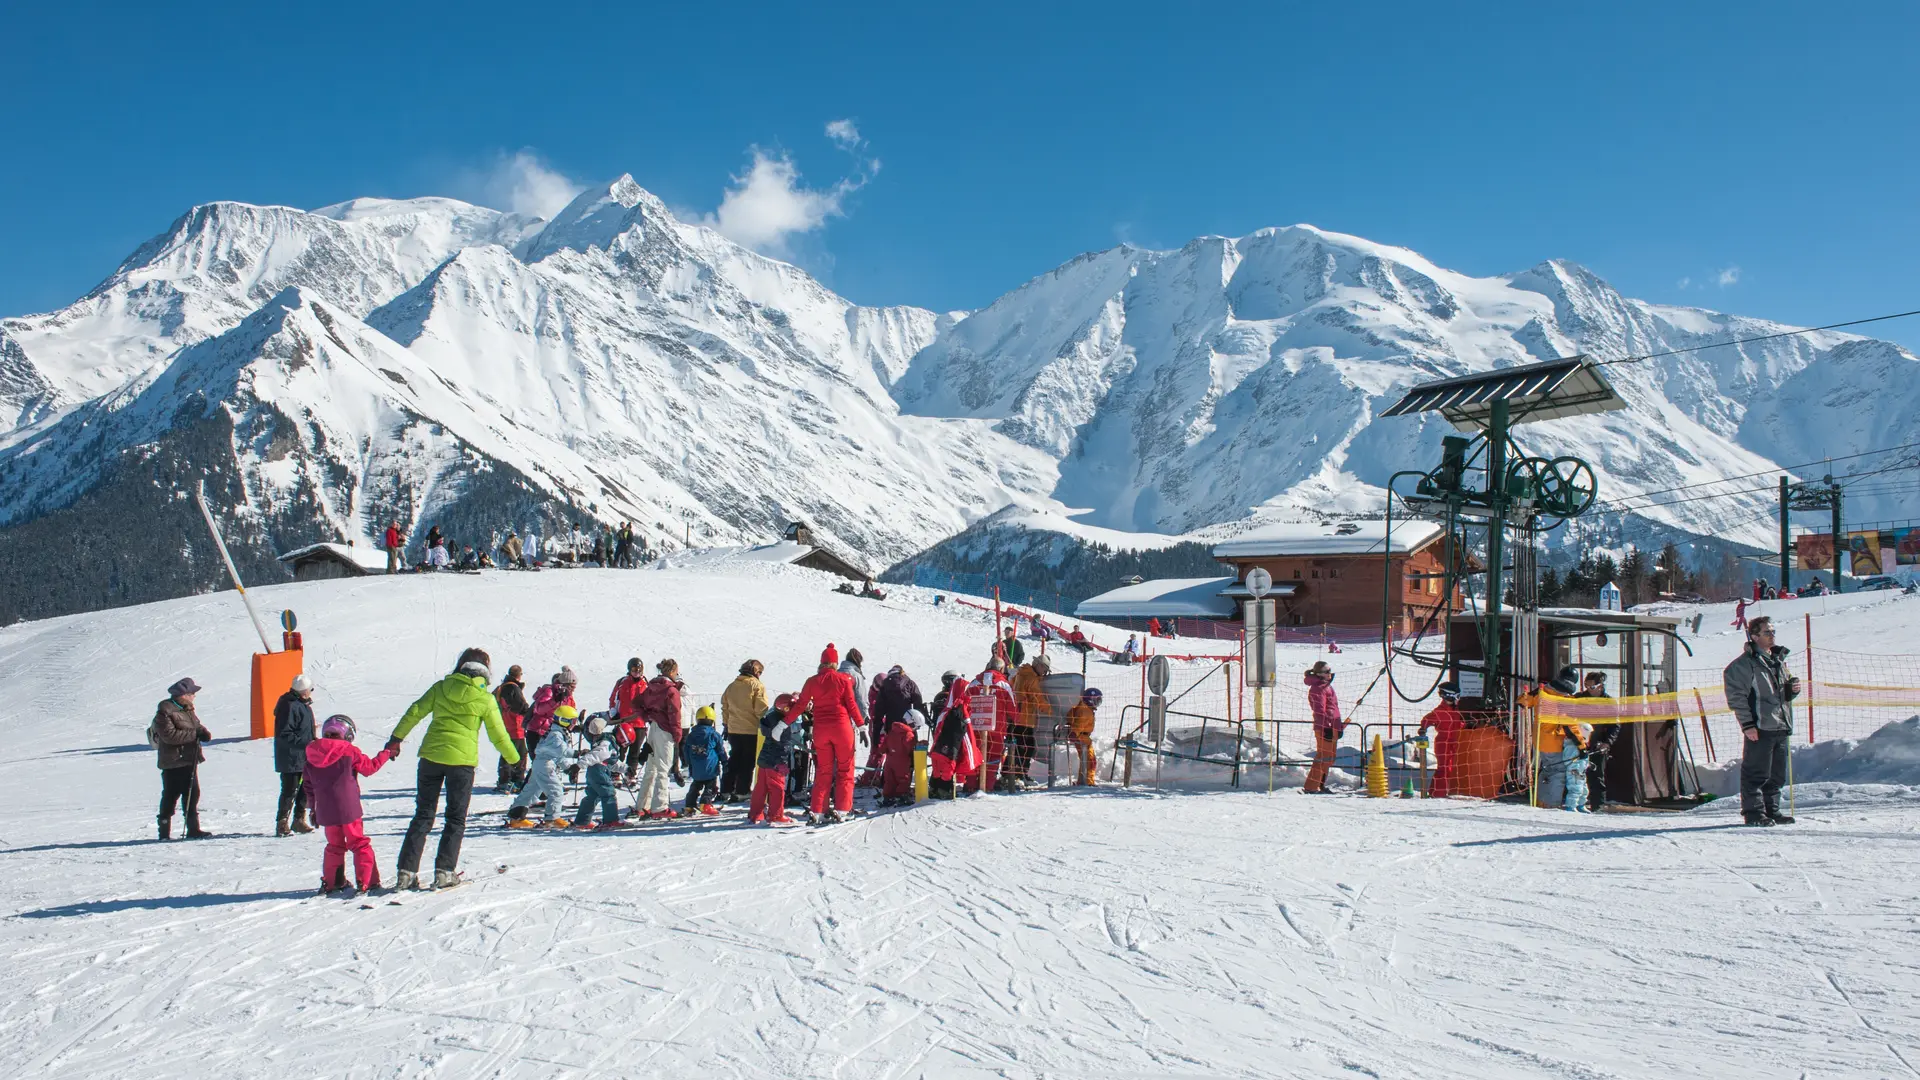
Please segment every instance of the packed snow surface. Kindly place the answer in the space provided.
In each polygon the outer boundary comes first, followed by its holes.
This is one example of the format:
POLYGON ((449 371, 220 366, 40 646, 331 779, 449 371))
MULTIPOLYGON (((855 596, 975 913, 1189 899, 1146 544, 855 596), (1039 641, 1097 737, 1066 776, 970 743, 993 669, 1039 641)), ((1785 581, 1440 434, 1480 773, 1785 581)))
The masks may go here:
MULTIPOLYGON (((1908 786, 1802 784, 1794 828, 1744 830, 1728 801, 1685 814, 1623 813, 1589 817, 1468 801, 1404 801, 1197 788, 1070 789, 920 806, 823 830, 749 830, 730 817, 588 837, 498 830, 502 796, 478 796, 462 862, 473 885, 388 906, 315 897, 320 835, 274 839, 271 745, 243 740, 251 624, 228 593, 0 629, 0 774, 17 796, 0 841, 0 1054, 10 1076, 221 1076, 1239 1077, 1376 1075, 1389 1077, 1902 1076, 1920 1064, 1919 800, 1908 786), (164 686, 185 673, 205 684, 200 711, 217 738, 201 771, 209 842, 151 841, 158 777, 142 733, 164 686)), ((681 660, 692 703, 713 700, 745 657, 765 660, 772 692, 797 686, 828 640, 865 651, 868 675, 900 662, 929 690, 942 668, 976 669, 986 655, 990 618, 901 587, 883 602, 834 595, 824 574, 743 561, 683 570, 422 576, 297 584, 253 591, 264 610, 298 610, 320 714, 350 712, 372 751, 403 707, 472 643, 539 678, 566 662, 583 673, 582 704, 596 705, 628 655, 681 660)), ((365 782, 369 834, 388 877, 410 809, 416 733, 405 758, 365 782)), ((1920 604, 1862 600, 1816 609, 1819 634, 1906 641, 1920 604)), ((1089 674, 1115 700, 1136 692, 1137 672, 1095 664, 1089 674)), ((1358 649, 1329 658, 1356 679, 1375 659, 1358 649)), ((1702 654, 1731 655, 1726 634, 1707 627, 1702 654)))

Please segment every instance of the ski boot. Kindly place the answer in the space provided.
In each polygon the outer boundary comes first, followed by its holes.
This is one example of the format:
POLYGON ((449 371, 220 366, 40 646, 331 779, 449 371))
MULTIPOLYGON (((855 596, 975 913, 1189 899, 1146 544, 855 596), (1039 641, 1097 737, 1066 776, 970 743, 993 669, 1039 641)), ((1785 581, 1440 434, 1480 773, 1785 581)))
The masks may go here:
POLYGON ((563 830, 569 827, 571 823, 568 819, 556 817, 543 823, 545 828, 551 830, 563 830))
POLYGON ((436 869, 433 886, 434 890, 450 889, 463 884, 463 880, 457 871, 436 869))
POLYGON ((171 839, 171 817, 156 817, 157 829, 157 839, 161 841, 167 841, 171 839))
POLYGON ((397 872, 394 891, 402 892, 417 890, 421 887, 416 872, 401 870, 397 872))
POLYGON ((197 817, 187 818, 187 831, 183 836, 187 839, 201 839, 212 838, 214 834, 201 829, 197 817))
POLYGON ((699 813, 706 816, 718 816, 721 812, 713 803, 702 803, 698 809, 699 813))

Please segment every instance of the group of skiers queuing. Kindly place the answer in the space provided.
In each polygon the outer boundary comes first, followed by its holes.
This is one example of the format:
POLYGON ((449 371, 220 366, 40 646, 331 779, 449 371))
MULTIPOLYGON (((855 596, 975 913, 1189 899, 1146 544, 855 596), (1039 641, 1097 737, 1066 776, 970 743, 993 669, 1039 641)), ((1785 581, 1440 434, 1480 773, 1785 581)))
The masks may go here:
MULTIPOLYGON (((698 706, 688 729, 678 663, 658 660, 651 675, 637 656, 613 685, 605 709, 585 714, 576 700, 581 680, 567 665, 530 693, 519 664, 495 685, 489 653, 473 647, 404 711, 381 752, 370 757, 355 746, 356 724, 342 713, 316 723, 313 680, 301 674, 275 705, 274 766, 280 777, 276 835, 325 831, 321 891, 349 890, 346 864, 351 857, 357 890, 386 892, 362 820, 359 780, 398 758, 415 727, 429 721, 418 754, 414 813, 401 845, 393 889, 445 888, 460 884, 458 863, 475 784, 482 732, 499 754, 495 791, 515 794, 504 821, 508 827, 605 831, 688 816, 719 817, 723 806, 747 805, 746 824, 793 825, 787 805, 806 805, 810 825, 832 825, 853 814, 855 786, 877 787, 881 807, 913 804, 917 752, 927 752, 929 795, 948 799, 982 790, 1015 791, 1032 784, 1036 724, 1048 723, 1076 756, 1074 783, 1095 784, 1094 729, 1102 692, 1088 687, 1062 717, 1041 684, 1052 668, 1045 654, 1027 660, 1011 629, 977 677, 946 671, 931 701, 899 664, 867 683, 860 650, 825 646, 816 671, 796 690, 769 697, 761 661, 746 660, 717 703, 698 706), (443 819, 431 882, 420 877, 420 862, 437 817, 443 819), (571 822, 562 815, 567 780, 585 781, 571 822), (669 783, 687 785, 679 811, 672 806, 669 783), (617 791, 631 791, 635 809, 622 817, 617 791)), ((197 767, 211 736, 194 711, 198 684, 188 677, 171 685, 149 732, 163 777, 157 835, 167 841, 176 804, 183 804, 188 838, 210 836, 200 827, 197 767)))
POLYGON ((420 561, 409 565, 404 551, 407 537, 397 521, 389 523, 381 539, 387 554, 387 574, 418 571, 472 571, 497 568, 528 570, 547 566, 635 568, 652 559, 644 537, 636 533, 630 520, 617 529, 603 524, 583 532, 576 522, 570 529, 557 530, 543 541, 538 532, 529 528, 524 537, 513 528, 492 535, 483 546, 461 545, 447 538, 437 524, 429 527, 420 561))

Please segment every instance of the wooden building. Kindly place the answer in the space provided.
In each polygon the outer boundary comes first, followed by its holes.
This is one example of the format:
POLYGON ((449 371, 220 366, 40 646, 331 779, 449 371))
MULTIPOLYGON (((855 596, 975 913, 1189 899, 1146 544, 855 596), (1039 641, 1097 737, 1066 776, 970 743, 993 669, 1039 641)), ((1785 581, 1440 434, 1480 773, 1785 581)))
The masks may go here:
POLYGON ((279 556, 279 560, 291 571, 296 581, 320 580, 381 574, 386 572, 386 554, 384 550, 336 543, 316 543, 279 556))
MULTIPOLYGON (((872 582, 872 576, 852 560, 843 556, 818 541, 809 525, 803 521, 793 521, 782 534, 782 542, 806 549, 783 561, 793 565, 819 570, 859 582, 872 582)), ((774 549, 780 545, 770 545, 774 549)))
MULTIPOLYGON (((1389 545, 1384 520, 1321 524, 1269 524, 1215 546, 1213 555, 1234 570, 1234 583, 1222 593, 1242 604, 1250 596, 1244 585, 1247 572, 1258 566, 1272 575, 1278 620, 1283 625, 1380 626, 1384 616, 1397 631, 1408 631, 1431 614, 1445 592, 1443 530, 1435 523, 1415 520, 1395 521, 1389 545)), ((1463 607, 1463 598, 1456 594, 1442 618, 1463 607)))

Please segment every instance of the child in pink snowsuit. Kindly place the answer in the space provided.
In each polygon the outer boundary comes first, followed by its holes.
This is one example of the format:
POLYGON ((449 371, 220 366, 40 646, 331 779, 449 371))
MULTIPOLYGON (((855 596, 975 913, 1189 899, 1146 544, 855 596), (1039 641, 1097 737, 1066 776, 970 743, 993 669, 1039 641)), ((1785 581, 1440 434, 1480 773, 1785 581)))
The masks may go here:
POLYGON ((380 888, 380 880, 370 840, 365 836, 358 777, 374 774, 396 754, 388 748, 370 759, 354 745, 355 727, 350 717, 334 714, 323 723, 319 737, 307 745, 305 779, 315 823, 324 828, 326 840, 321 889, 322 893, 346 888, 345 859, 352 851, 356 879, 362 892, 380 888))

